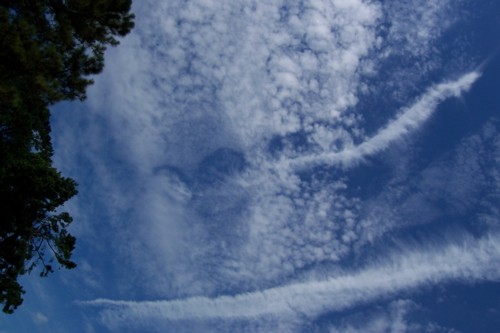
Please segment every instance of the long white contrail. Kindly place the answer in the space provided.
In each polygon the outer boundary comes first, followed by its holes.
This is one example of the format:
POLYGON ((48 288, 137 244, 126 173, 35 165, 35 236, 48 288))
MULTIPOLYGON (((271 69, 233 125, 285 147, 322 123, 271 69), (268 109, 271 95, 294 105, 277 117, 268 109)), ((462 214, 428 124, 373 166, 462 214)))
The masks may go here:
POLYGON ((142 321, 155 318, 170 320, 197 319, 235 319, 254 318, 267 315, 280 316, 292 316, 296 314, 315 315, 327 311, 338 311, 404 290, 454 279, 472 281, 479 279, 494 280, 500 279, 500 237, 493 235, 477 240, 467 239, 459 244, 451 244, 440 250, 432 249, 402 253, 391 257, 385 262, 375 264, 361 271, 329 278, 322 281, 313 281, 288 285, 234 296, 223 296, 215 298, 199 297, 166 301, 120 301, 104 299, 82 302, 83 304, 103 307, 108 316, 142 321))
POLYGON ((457 80, 439 84, 432 87, 411 106, 405 109, 392 121, 372 137, 360 144, 338 152, 328 152, 300 157, 291 160, 281 161, 291 167, 300 169, 312 165, 323 164, 349 166, 360 162, 364 158, 375 154, 387 148, 393 142, 403 137, 423 124, 435 111, 440 103, 451 97, 458 97, 464 92, 468 91, 474 83, 482 75, 478 72, 474 71, 464 75, 457 80))

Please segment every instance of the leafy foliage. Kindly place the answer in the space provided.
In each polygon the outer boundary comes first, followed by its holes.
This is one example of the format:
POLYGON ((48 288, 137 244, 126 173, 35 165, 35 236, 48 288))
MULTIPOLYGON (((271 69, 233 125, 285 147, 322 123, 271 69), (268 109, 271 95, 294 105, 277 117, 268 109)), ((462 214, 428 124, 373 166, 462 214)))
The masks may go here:
POLYGON ((53 271, 54 260, 62 267, 71 269, 77 265, 70 259, 75 246, 75 239, 67 229, 73 218, 66 212, 61 212, 57 209, 78 192, 74 180, 62 176, 52 165, 52 146, 50 138, 49 106, 63 100, 85 99, 87 86, 93 83, 89 77, 102 71, 104 64, 104 53, 108 45, 114 46, 118 44, 117 38, 126 35, 133 27, 134 15, 130 14, 131 0, 1 0, 0 5, 0 210, 1 214, 0 231, 0 303, 5 313, 12 313, 22 302, 23 289, 18 282, 18 277, 31 272, 36 266, 41 266, 40 275, 45 276, 53 271))

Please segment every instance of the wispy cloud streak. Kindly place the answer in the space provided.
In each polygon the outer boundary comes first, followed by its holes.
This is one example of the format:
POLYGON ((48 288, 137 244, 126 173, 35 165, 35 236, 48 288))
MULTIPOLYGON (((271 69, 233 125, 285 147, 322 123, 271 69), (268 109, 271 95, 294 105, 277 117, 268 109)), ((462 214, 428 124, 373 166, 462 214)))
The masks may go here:
POLYGON ((364 158, 375 154, 387 148, 392 143, 400 139, 423 124, 436 110, 439 104, 445 100, 452 97, 458 97, 463 93, 469 90, 474 83, 482 75, 478 72, 471 72, 462 76, 458 80, 442 83, 432 87, 410 107, 403 110, 399 116, 376 134, 359 145, 347 148, 339 152, 327 152, 315 155, 309 155, 297 158, 287 162, 294 168, 300 169, 317 164, 324 164, 348 166, 359 162, 364 158))
POLYGON ((338 311, 404 290, 454 279, 469 281, 478 279, 495 280, 500 279, 500 236, 491 235, 478 240, 466 239, 458 244, 451 244, 439 250, 432 248, 404 253, 391 257, 386 262, 375 264, 361 271, 329 278, 324 280, 293 284, 250 293, 246 293, 234 296, 223 296, 215 298, 195 297, 180 300, 162 301, 120 301, 105 299, 82 302, 87 305, 103 307, 109 316, 114 314, 121 318, 144 320, 148 318, 162 318, 168 320, 180 320, 192 318, 203 319, 217 318, 222 319, 236 319, 253 318, 266 315, 285 316, 297 314, 315 315, 327 311, 338 311))

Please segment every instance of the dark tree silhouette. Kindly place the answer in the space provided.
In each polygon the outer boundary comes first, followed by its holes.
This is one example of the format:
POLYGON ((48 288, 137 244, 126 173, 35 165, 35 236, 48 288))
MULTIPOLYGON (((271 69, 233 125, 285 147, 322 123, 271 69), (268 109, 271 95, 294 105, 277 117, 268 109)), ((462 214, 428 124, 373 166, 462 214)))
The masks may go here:
POLYGON ((50 136, 49 106, 63 100, 84 100, 87 86, 93 83, 89 76, 100 73, 104 65, 104 53, 107 46, 119 44, 117 38, 127 35, 133 27, 134 16, 130 12, 131 0, 0 0, 0 220, 0 302, 5 313, 11 313, 22 303, 24 290, 18 282, 18 277, 32 271, 38 266, 42 277, 53 271, 54 261, 62 267, 71 269, 77 265, 70 259, 75 246, 75 238, 66 230, 73 218, 66 212, 61 212, 58 208, 77 193, 74 180, 62 176, 52 165, 52 147, 50 136))

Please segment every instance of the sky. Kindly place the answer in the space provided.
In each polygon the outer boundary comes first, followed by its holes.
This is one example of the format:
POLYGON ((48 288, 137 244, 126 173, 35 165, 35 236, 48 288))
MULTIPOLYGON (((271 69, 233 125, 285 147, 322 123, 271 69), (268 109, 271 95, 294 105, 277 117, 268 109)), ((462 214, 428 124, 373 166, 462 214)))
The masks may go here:
POLYGON ((106 68, 95 80, 84 102, 64 103, 52 107, 54 162, 60 171, 79 182, 79 194, 63 207, 75 218, 70 231, 77 237, 76 270, 58 270, 43 280, 35 274, 22 278, 26 291, 24 304, 14 314, 0 318, 0 333, 35 332, 103 333, 108 332, 310 332, 314 333, 403 332, 455 333, 462 332, 497 332, 500 322, 500 3, 495 0, 270 0, 264 1, 212 0, 135 1, 136 28, 117 46, 106 51, 106 68))

